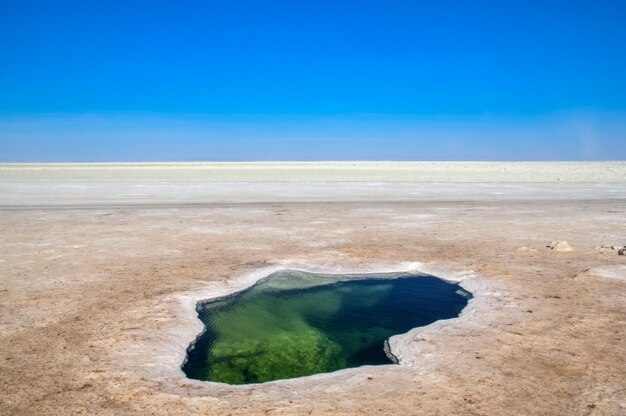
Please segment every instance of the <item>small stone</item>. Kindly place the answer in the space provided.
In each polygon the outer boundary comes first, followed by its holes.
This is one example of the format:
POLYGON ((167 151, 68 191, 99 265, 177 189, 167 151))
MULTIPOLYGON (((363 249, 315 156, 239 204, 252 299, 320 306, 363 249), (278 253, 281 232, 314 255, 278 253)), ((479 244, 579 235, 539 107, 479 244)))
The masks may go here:
POLYGON ((604 245, 596 247, 596 249, 602 252, 612 254, 616 252, 617 254, 622 256, 626 256, 626 246, 608 245, 604 245))
POLYGON ((555 251, 560 252, 569 252, 573 250, 572 248, 567 241, 553 241, 547 246, 550 248, 555 251))

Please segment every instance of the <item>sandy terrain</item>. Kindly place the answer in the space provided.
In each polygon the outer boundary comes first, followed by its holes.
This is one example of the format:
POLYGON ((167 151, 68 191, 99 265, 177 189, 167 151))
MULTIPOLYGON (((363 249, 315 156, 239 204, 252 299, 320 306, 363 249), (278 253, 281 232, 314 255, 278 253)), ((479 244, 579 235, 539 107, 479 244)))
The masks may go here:
POLYGON ((123 414, 292 415, 306 414, 497 415, 623 415, 626 411, 626 258, 609 246, 626 246, 626 164, 474 164, 410 164, 357 164, 311 165, 186 165, 69 166, 0 166, 0 414, 123 414), (320 271, 418 270, 457 280, 475 296, 460 318, 442 321, 391 339, 403 365, 365 367, 310 377, 248 386, 231 386, 187 380, 179 369, 187 346, 202 326, 193 313, 195 300, 240 289, 281 266, 320 271), (573 251, 556 251, 545 246, 560 239, 568 241, 573 251))

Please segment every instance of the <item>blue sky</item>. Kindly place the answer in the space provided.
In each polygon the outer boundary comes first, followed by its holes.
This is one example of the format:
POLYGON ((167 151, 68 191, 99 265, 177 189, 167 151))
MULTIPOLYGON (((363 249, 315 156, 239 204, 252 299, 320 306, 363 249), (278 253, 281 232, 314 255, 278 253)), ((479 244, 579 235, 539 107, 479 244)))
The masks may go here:
POLYGON ((626 160, 626 1, 438 1, 189 1, 22 1, 0 1, 0 161, 284 160, 626 160))

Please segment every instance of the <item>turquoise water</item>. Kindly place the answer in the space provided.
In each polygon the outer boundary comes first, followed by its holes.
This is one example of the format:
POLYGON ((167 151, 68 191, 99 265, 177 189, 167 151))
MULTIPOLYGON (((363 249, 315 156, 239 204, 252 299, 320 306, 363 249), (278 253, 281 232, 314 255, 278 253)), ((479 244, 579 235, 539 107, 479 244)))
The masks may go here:
POLYGON ((182 368, 189 378, 233 384, 255 383, 303 376, 364 365, 392 364, 392 360, 385 352, 385 342, 389 337, 438 320, 457 317, 471 296, 456 284, 449 283, 435 277, 400 274, 356 275, 327 275, 290 271, 282 271, 273 274, 249 289, 222 299, 198 303, 198 317, 205 323, 205 330, 188 349, 188 357, 182 368))

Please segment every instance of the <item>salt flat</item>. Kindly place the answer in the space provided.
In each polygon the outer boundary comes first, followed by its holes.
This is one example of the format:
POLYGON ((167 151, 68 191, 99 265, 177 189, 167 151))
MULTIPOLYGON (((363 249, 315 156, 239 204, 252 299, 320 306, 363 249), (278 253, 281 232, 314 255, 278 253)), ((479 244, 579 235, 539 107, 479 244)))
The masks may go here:
POLYGON ((256 182, 275 181, 374 181, 397 182, 550 182, 558 181, 579 182, 626 182, 626 161, 606 162, 362 162, 351 162, 221 162, 159 163, 99 163, 35 164, 0 164, 0 177, 7 180, 66 181, 217 181, 252 181, 256 182))
POLYGON ((609 246, 626 246, 626 162, 591 163, 355 163, 64 165, 0 165, 0 414, 490 414, 623 414, 626 410, 626 339, 626 282, 623 275, 626 259, 609 246), (459 281, 476 295, 460 318, 413 330, 396 343, 406 353, 402 365, 369 367, 259 385, 233 387, 187 380, 179 369, 185 348, 201 327, 192 312, 195 299, 240 289, 281 266, 314 270, 355 271, 416 269, 459 281), (566 239, 574 250, 559 253, 546 245, 566 239))

